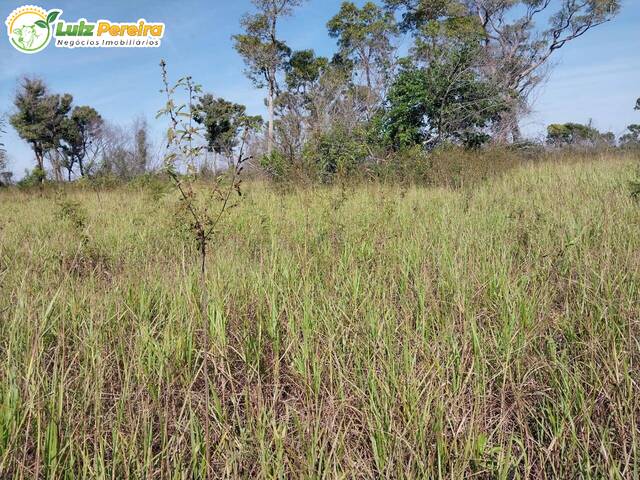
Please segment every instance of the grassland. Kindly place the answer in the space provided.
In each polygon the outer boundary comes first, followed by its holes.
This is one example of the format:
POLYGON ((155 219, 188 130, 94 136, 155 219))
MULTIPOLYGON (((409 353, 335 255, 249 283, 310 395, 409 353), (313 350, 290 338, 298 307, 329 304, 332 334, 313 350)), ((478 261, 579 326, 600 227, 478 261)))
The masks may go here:
POLYGON ((209 295, 208 336, 201 329, 196 252, 175 214, 175 195, 148 188, 0 193, 0 478, 194 479, 204 478, 640 478, 640 208, 627 191, 638 160, 627 158, 599 158, 590 162, 533 164, 473 187, 449 189, 372 185, 312 188, 283 192, 259 183, 249 184, 243 201, 225 221, 209 257, 207 281, 209 295), (204 337, 213 339, 208 351, 209 382, 203 378, 204 337))

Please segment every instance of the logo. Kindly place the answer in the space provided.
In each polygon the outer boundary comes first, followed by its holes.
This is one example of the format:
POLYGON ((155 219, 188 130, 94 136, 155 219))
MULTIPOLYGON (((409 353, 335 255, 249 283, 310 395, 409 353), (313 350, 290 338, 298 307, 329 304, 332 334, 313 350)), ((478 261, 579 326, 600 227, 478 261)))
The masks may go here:
POLYGON ((20 52, 30 54, 39 52, 48 46, 51 40, 55 39, 54 45, 59 48, 93 48, 97 47, 110 48, 114 47, 125 48, 138 48, 159 47, 165 30, 164 23, 151 23, 142 18, 134 23, 118 23, 107 20, 99 20, 93 23, 82 17, 74 22, 68 22, 60 18, 63 12, 59 9, 54 9, 47 11, 38 6, 28 5, 15 10, 6 18, 7 33, 11 44, 20 52))
POLYGON ((29 54, 36 53, 44 49, 49 43, 52 37, 53 29, 53 23, 62 12, 59 10, 51 10, 48 12, 41 8, 36 6, 24 6, 13 11, 9 16, 6 21, 7 30, 11 44, 19 51, 29 54))

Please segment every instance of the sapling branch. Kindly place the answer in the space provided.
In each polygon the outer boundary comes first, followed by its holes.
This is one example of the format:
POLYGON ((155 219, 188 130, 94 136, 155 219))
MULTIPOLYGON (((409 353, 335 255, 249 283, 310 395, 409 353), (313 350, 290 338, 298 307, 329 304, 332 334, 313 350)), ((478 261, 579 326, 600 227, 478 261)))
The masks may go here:
MULTIPOLYGON (((226 186, 223 175, 217 177, 209 188, 205 184, 198 186, 196 163, 206 146, 200 141, 204 136, 200 126, 194 121, 198 114, 196 100, 202 89, 188 76, 180 79, 173 86, 169 82, 165 60, 160 63, 162 74, 163 89, 160 91, 166 95, 166 106, 159 111, 157 117, 166 116, 169 120, 169 127, 167 131, 167 152, 164 159, 166 171, 177 191, 190 225, 190 230, 196 243, 199 257, 199 287, 200 291, 199 308, 203 323, 204 352, 203 357, 203 374, 205 378, 205 402, 209 405, 210 386, 208 360, 210 349, 210 342, 208 306, 209 302, 206 281, 206 272, 208 245, 219 228, 224 215, 232 208, 231 197, 234 191, 240 196, 240 175, 245 161, 244 152, 247 137, 252 126, 250 119, 243 125, 242 134, 237 160, 227 173, 230 181, 226 186), (178 92, 186 95, 186 102, 181 104, 176 103, 175 98, 178 92), (209 196, 205 195, 208 190, 212 198, 219 202, 217 208, 212 209, 209 196), (185 173, 180 172, 181 165, 185 173)), ((205 418, 206 456, 207 466, 210 467, 210 420, 208 414, 205 418)))

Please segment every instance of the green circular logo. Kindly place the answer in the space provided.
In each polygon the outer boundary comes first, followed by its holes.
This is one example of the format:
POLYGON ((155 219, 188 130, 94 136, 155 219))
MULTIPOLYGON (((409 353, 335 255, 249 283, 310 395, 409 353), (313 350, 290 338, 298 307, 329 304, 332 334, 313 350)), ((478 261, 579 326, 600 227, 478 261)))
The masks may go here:
POLYGON ((39 7, 30 5, 21 7, 13 11, 6 20, 7 31, 10 42, 16 50, 25 53, 30 54, 39 52, 45 48, 51 40, 55 21, 62 11, 56 10, 47 11, 39 7))

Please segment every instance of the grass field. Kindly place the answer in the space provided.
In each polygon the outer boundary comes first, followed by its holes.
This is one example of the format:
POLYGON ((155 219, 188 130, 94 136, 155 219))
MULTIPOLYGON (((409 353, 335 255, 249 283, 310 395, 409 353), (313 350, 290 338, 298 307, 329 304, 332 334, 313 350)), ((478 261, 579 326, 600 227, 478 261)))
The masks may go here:
POLYGON ((208 265, 209 313, 205 323, 199 312, 197 253, 175 216, 175 194, 124 187, 110 191, 24 192, 15 190, 0 193, 0 478, 192 479, 201 478, 640 478, 640 206, 629 196, 628 181, 633 178, 638 161, 630 158, 600 158, 592 162, 532 164, 484 183, 455 190, 375 185, 294 190, 284 193, 258 182, 246 186, 246 198, 226 219, 214 243, 208 265), (203 376, 204 338, 210 338, 207 381, 203 376))

